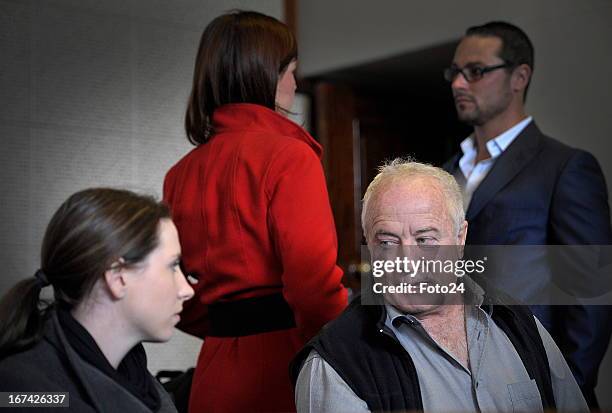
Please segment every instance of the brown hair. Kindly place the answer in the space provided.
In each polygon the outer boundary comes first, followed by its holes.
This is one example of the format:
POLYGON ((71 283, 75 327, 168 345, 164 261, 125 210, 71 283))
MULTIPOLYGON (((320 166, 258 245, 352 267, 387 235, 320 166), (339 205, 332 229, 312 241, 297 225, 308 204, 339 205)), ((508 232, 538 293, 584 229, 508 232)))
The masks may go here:
MULTIPOLYGON (((534 48, 532 42, 524 31, 518 27, 510 23, 502 21, 494 21, 478 26, 474 26, 467 29, 465 35, 469 36, 496 37, 500 39, 503 44, 499 53, 499 57, 510 66, 510 70, 515 68, 522 64, 528 65, 533 73, 534 67, 534 48)), ((530 78, 525 89, 524 96, 525 101, 530 84, 531 78, 530 78)))
POLYGON ((276 109, 275 101, 276 89, 279 76, 297 56, 297 46, 295 38, 287 26, 274 18, 260 13, 249 11, 234 11, 215 18, 207 27, 202 34, 194 70, 193 85, 186 113, 185 126, 188 139, 193 145, 204 144, 214 133, 212 126, 212 115, 217 108, 225 104, 234 103, 250 103, 262 105, 272 110, 276 109))
MULTIPOLYGON (((41 256, 41 271, 49 284, 53 286, 55 302, 71 308, 82 301, 90 292, 98 279, 121 257, 122 266, 129 267, 143 260, 158 245, 159 221, 170 216, 167 207, 147 196, 138 195, 129 191, 106 188, 92 188, 75 193, 59 207, 53 216, 47 228, 42 245, 41 256)), ((39 278, 33 277, 18 282, 0 301, 0 359, 35 344, 41 337, 43 325, 51 307, 39 298, 43 284, 39 278)))

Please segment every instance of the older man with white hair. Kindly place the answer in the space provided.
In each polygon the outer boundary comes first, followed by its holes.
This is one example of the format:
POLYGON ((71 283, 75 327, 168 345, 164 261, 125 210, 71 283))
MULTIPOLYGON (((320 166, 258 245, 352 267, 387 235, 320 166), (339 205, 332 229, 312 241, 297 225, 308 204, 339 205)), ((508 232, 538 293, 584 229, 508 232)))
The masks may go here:
MULTIPOLYGON (((382 294, 380 304, 366 303, 363 297, 356 298, 340 317, 330 323, 299 353, 292 366, 298 412, 425 411, 429 412, 476 411, 588 411, 587 405, 569 368, 552 339, 526 306, 510 305, 485 293, 481 287, 466 276, 461 278, 462 294, 437 294, 423 296, 409 291, 416 282, 405 283, 407 292, 402 294, 382 294)), ((416 248, 439 256, 440 250, 447 259, 456 250, 460 260, 468 228, 464 216, 461 193, 454 178, 439 168, 407 160, 397 159, 383 167, 367 189, 363 202, 362 224, 371 257, 389 256, 389 251, 409 251, 416 248)), ((415 278, 428 286, 436 280, 418 273, 415 278)))

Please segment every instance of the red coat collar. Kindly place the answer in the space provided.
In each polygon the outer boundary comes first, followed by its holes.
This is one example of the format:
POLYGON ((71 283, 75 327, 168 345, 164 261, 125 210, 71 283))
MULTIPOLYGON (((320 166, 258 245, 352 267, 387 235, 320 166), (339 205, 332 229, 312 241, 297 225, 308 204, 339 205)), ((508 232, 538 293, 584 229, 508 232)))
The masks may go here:
POLYGON ((213 115, 213 125, 216 133, 244 130, 271 132, 295 138, 301 140, 310 146, 315 152, 320 159, 322 155, 322 147, 312 136, 297 124, 281 115, 261 105, 246 103, 224 105, 216 109, 213 115))

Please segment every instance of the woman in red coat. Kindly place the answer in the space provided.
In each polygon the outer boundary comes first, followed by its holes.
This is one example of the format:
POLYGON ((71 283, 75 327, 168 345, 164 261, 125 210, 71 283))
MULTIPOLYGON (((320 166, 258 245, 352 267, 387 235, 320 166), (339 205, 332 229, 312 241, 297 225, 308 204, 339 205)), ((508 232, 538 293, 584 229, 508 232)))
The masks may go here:
POLYGON ((295 353, 326 323, 338 315, 346 305, 346 293, 341 283, 342 271, 336 266, 337 240, 321 163, 321 146, 303 129, 285 117, 293 102, 295 91, 296 42, 288 28, 276 19, 258 13, 238 11, 221 16, 212 21, 203 33, 195 66, 194 81, 186 116, 186 129, 189 140, 197 146, 168 171, 164 185, 164 195, 179 231, 186 271, 199 278, 195 298, 185 305, 179 328, 204 339, 194 375, 189 411, 198 412, 295 411, 288 366, 295 353))

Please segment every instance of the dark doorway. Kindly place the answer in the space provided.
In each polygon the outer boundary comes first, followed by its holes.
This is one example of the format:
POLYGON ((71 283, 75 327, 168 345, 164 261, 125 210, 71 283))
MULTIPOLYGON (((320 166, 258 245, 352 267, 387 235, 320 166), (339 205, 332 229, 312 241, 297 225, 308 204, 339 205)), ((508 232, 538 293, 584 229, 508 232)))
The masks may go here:
POLYGON ((425 49, 327 73, 306 80, 313 98, 313 118, 314 132, 325 148, 324 162, 339 240, 339 262, 348 274, 347 284, 359 275, 361 235, 360 212, 360 201, 368 184, 373 179, 381 162, 400 156, 410 156, 417 160, 440 166, 458 150, 460 141, 470 133, 470 128, 457 121, 450 88, 442 75, 443 69, 450 64, 457 42, 449 42, 425 49))

